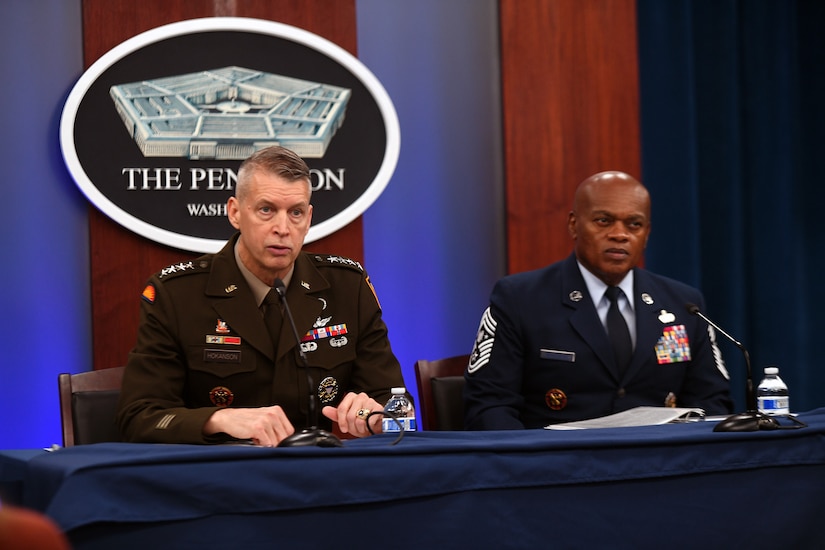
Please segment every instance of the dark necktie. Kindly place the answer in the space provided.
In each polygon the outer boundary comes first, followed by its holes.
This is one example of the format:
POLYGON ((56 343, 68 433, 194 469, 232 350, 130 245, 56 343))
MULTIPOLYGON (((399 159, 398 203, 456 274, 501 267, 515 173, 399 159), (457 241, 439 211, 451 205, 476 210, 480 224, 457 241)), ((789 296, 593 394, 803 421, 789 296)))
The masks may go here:
POLYGON ((279 297, 276 291, 272 288, 266 296, 262 304, 262 308, 264 312, 264 321, 273 343, 273 347, 277 355, 277 351, 283 320, 283 316, 281 312, 280 301, 279 297))
POLYGON ((619 287, 609 286, 605 293, 611 303, 607 315, 607 331, 621 374, 626 369, 632 356, 632 343, 629 331, 625 320, 619 309, 618 297, 623 293, 619 287))

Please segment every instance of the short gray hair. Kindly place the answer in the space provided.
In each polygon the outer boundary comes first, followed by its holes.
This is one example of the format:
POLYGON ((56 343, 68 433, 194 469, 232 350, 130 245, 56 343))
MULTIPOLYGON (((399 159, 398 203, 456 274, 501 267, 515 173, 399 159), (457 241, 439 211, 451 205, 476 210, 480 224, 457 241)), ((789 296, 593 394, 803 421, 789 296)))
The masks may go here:
POLYGON ((270 174, 276 175, 290 182, 304 180, 311 195, 310 171, 304 160, 294 152, 281 146, 271 146, 256 152, 241 163, 238 173, 236 192, 236 197, 240 200, 246 192, 247 183, 252 174, 259 171, 270 174))

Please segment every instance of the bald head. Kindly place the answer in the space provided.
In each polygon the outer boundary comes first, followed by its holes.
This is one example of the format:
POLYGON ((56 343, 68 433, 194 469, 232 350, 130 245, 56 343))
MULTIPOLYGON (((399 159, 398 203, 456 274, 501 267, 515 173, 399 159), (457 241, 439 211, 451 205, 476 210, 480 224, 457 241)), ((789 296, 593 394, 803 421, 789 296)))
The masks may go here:
POLYGON ((608 171, 592 175, 580 183, 575 192, 573 209, 569 214, 568 229, 575 242, 575 253, 582 265, 608 285, 618 284, 630 270, 640 262, 650 233, 650 198, 647 189, 637 180, 624 172, 608 171))
POLYGON ((604 171, 588 177, 579 184, 575 192, 573 210, 575 212, 581 209, 585 204, 589 204, 594 198, 605 199, 609 197, 613 200, 637 205, 644 208, 646 217, 650 217, 650 198, 647 189, 637 180, 631 176, 621 171, 604 171))

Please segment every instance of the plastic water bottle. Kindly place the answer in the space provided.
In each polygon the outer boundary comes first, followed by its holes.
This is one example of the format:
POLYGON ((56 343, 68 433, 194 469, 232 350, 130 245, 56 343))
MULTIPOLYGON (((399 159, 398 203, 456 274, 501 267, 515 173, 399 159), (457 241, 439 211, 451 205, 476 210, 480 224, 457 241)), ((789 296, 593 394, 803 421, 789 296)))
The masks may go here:
POLYGON ((764 369, 765 378, 759 384, 757 388, 757 399, 759 411, 765 414, 773 416, 786 415, 790 414, 789 403, 789 394, 787 386, 778 375, 778 368, 771 366, 764 369))
MULTIPOLYGON (((384 408, 384 411, 392 413, 402 425, 405 432, 416 431, 416 423, 414 407, 411 401, 407 398, 405 387, 395 387, 391 389, 392 396, 384 408)), ((384 417, 382 423, 382 428, 383 432, 398 432, 402 430, 397 423, 391 417, 384 417)))

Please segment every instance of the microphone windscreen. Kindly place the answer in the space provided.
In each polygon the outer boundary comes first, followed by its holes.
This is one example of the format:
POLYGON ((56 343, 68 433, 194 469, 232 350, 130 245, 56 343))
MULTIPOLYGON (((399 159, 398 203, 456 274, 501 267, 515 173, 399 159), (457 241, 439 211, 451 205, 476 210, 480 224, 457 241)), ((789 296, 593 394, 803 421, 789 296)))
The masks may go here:
POLYGON ((687 311, 691 314, 696 315, 700 311, 698 306, 695 304, 691 303, 687 303, 685 304, 687 311))

